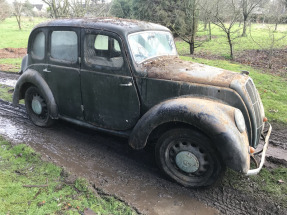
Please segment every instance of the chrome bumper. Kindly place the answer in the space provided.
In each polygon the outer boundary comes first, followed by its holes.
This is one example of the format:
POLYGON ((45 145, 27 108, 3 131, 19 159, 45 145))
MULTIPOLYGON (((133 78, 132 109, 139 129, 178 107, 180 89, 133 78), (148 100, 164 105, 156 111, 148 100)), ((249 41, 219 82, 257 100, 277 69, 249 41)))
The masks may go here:
POLYGON ((249 170, 246 175, 248 176, 253 175, 255 175, 259 173, 262 168, 265 161, 266 153, 269 143, 269 139, 271 134, 272 128, 272 126, 268 123, 269 124, 269 128, 267 134, 265 138, 265 141, 262 153, 262 155, 259 167, 255 169, 249 170))

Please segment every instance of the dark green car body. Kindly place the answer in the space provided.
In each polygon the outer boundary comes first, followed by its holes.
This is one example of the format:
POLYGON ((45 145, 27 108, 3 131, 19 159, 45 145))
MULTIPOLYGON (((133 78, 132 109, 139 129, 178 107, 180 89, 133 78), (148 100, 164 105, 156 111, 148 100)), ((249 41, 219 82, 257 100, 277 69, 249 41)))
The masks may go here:
POLYGON ((196 128, 210 139, 225 164, 232 169, 247 174, 250 168, 250 157, 249 146, 256 148, 264 126, 264 110, 258 93, 251 78, 245 74, 236 73, 200 64, 182 61, 178 58, 177 54, 166 56, 159 56, 136 63, 128 37, 139 32, 170 32, 167 28, 155 24, 133 20, 111 19, 74 19, 72 20, 56 20, 41 24, 34 28, 30 35, 27 54, 24 58, 22 64, 22 74, 16 85, 13 100, 14 105, 18 104, 19 100, 25 98, 25 93, 29 87, 35 86, 47 101, 49 117, 53 119, 63 119, 81 125, 129 138, 129 144, 136 149, 142 149, 149 142, 157 139, 166 131, 174 127, 196 128), (239 126, 235 114, 244 119, 244 125, 239 126), (100 43, 96 42, 98 34, 100 43), (106 41, 107 47, 102 46, 106 41))

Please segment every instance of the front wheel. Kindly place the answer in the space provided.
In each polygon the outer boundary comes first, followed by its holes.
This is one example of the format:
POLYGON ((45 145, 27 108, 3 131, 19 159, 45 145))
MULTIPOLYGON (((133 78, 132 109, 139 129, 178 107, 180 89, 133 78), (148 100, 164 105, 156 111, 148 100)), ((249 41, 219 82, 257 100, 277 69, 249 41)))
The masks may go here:
POLYGON ((173 180, 186 187, 200 187, 209 186, 216 182, 225 168, 217 152, 213 147, 209 138, 200 132, 195 130, 189 129, 179 128, 170 130, 163 134, 159 139, 156 145, 155 152, 156 160, 158 165, 162 170, 166 174, 173 180))
POLYGON ((43 96, 39 89, 33 86, 28 88, 25 93, 25 104, 26 110, 30 118, 35 125, 42 127, 47 127, 51 126, 54 122, 54 121, 50 116, 50 112, 48 107, 46 98, 43 96))

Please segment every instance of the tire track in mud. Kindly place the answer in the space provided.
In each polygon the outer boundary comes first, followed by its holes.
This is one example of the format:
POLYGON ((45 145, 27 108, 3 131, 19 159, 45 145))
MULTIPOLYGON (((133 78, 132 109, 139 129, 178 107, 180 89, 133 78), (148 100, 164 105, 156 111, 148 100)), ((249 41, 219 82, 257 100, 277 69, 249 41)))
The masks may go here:
POLYGON ((17 143, 24 142, 29 145, 42 154, 43 159, 52 161, 58 165, 63 166, 72 173, 88 179, 97 190, 115 196, 130 205, 136 208, 140 213, 147 214, 241 214, 287 214, 286 208, 282 208, 274 202, 267 199, 258 199, 251 189, 249 193, 244 193, 229 187, 220 185, 207 189, 202 189, 194 190, 185 188, 167 180, 159 173, 157 168, 154 163, 152 150, 148 148, 142 151, 135 151, 129 148, 125 139, 110 136, 90 130, 72 125, 61 121, 51 128, 45 129, 34 126, 27 117, 24 106, 13 107, 10 103, 6 102, 0 100, 0 134, 9 138, 12 142, 17 143))

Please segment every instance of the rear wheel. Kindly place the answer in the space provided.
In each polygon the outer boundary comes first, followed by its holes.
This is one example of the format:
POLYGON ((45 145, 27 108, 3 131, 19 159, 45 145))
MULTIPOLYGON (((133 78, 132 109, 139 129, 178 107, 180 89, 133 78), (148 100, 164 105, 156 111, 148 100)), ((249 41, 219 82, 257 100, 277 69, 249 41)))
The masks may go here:
POLYGON ((46 99, 42 94, 39 89, 33 86, 28 88, 25 93, 25 104, 26 110, 30 118, 35 125, 42 127, 47 127, 51 126, 54 122, 54 121, 50 116, 50 112, 47 103, 46 99))
POLYGON ((200 132, 195 130, 179 128, 170 130, 163 134, 159 139, 156 145, 156 159, 157 163, 164 173, 168 175, 172 179, 182 185, 188 187, 202 187, 211 185, 216 182, 223 171, 225 169, 218 154, 211 144, 211 142, 209 138, 200 132))

